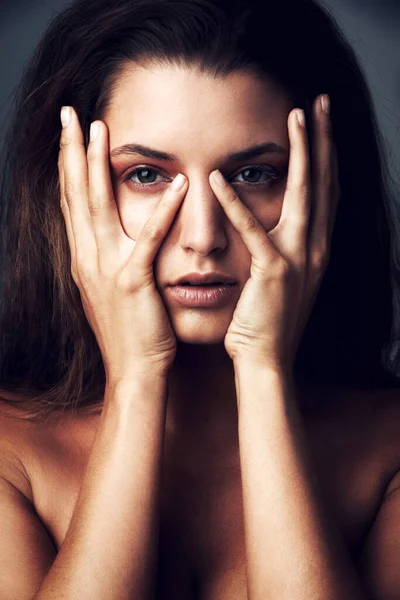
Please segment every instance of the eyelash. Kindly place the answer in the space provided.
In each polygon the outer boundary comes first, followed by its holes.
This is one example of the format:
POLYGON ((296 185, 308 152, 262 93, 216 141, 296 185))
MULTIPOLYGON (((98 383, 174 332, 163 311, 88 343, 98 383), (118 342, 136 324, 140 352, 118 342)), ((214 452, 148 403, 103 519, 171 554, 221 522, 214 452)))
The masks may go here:
MULTIPOLYGON (((255 169, 255 170, 259 170, 268 175, 269 179, 267 182, 256 183, 246 182, 238 182, 240 183, 254 188, 263 186, 272 185, 272 182, 278 181, 283 178, 283 174, 279 173, 276 169, 270 166, 260 165, 249 165, 242 169, 237 175, 241 174, 243 171, 255 169), (273 168, 274 175, 267 171, 273 168)), ((136 167, 128 173, 124 179, 124 182, 129 182, 130 185, 141 188, 149 188, 158 186, 160 182, 142 183, 132 181, 131 177, 139 172, 143 170, 153 171, 158 174, 160 174, 157 168, 144 165, 136 167)))

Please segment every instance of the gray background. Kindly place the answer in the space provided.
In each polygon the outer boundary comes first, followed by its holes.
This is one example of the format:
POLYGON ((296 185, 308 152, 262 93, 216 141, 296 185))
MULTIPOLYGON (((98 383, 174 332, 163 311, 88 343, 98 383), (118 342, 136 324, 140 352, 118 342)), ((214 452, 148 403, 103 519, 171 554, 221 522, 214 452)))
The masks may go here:
MULTIPOLYGON (((391 173, 396 181, 400 182, 400 138, 399 134, 400 122, 400 0, 337 0, 323 0, 333 14, 357 53, 370 85, 380 124, 386 141, 390 162, 391 173)), ((21 70, 52 17, 69 3, 65 0, 0 0, 0 144, 3 139, 4 128, 6 123, 6 112, 10 105, 12 93, 20 78, 21 70)))

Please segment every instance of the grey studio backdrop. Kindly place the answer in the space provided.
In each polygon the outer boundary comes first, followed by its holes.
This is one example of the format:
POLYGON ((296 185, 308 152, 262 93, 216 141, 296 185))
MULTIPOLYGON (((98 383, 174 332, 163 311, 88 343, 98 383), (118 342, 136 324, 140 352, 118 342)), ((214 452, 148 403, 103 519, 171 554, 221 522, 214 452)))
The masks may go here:
MULTIPOLYGON (((379 120, 385 139, 389 156, 391 173, 397 185, 400 185, 400 42, 400 0, 321 0, 328 7, 349 39, 359 58, 370 85, 379 120)), ((10 108, 15 88, 19 81, 23 67, 52 17, 71 2, 65 0, 0 0, 0 145, 3 141, 5 128, 8 120, 7 112, 10 108)))

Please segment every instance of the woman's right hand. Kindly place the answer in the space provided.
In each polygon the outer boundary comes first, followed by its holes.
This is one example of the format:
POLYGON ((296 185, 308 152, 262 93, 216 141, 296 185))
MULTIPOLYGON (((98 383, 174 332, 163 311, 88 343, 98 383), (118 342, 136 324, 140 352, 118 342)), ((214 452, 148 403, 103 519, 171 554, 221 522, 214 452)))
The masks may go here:
POLYGON ((176 353, 176 338, 163 302, 156 288, 153 272, 153 261, 183 199, 187 184, 186 177, 181 189, 174 191, 172 183, 165 191, 154 213, 147 221, 137 241, 127 236, 122 226, 114 197, 109 167, 109 142, 107 126, 101 121, 97 121, 98 131, 96 139, 90 142, 86 153, 82 130, 76 112, 70 107, 71 118, 69 124, 62 129, 58 164, 60 183, 60 205, 65 220, 71 256, 71 271, 73 279, 79 289, 85 314, 98 342, 102 356, 108 384, 134 377, 138 373, 164 374, 171 369, 176 353))

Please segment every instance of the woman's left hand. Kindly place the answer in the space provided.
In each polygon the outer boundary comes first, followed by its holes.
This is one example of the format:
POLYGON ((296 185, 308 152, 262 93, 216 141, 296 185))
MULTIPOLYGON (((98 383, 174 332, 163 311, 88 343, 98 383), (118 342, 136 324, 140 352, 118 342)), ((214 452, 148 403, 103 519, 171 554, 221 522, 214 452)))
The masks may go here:
POLYGON ((298 346, 329 260, 330 243, 340 192, 338 177, 337 154, 332 138, 330 116, 321 110, 319 95, 313 105, 314 128, 313 153, 313 182, 311 190, 309 152, 306 128, 299 125, 296 114, 298 109, 291 110, 288 118, 290 145, 290 158, 287 183, 280 220, 274 229, 267 232, 251 212, 242 202, 228 182, 222 187, 214 182, 213 175, 210 176, 210 183, 225 213, 241 236, 251 255, 250 276, 243 289, 224 340, 225 349, 234 362, 250 362, 281 369, 292 369, 298 346), (313 204, 311 220, 311 200, 313 204))

